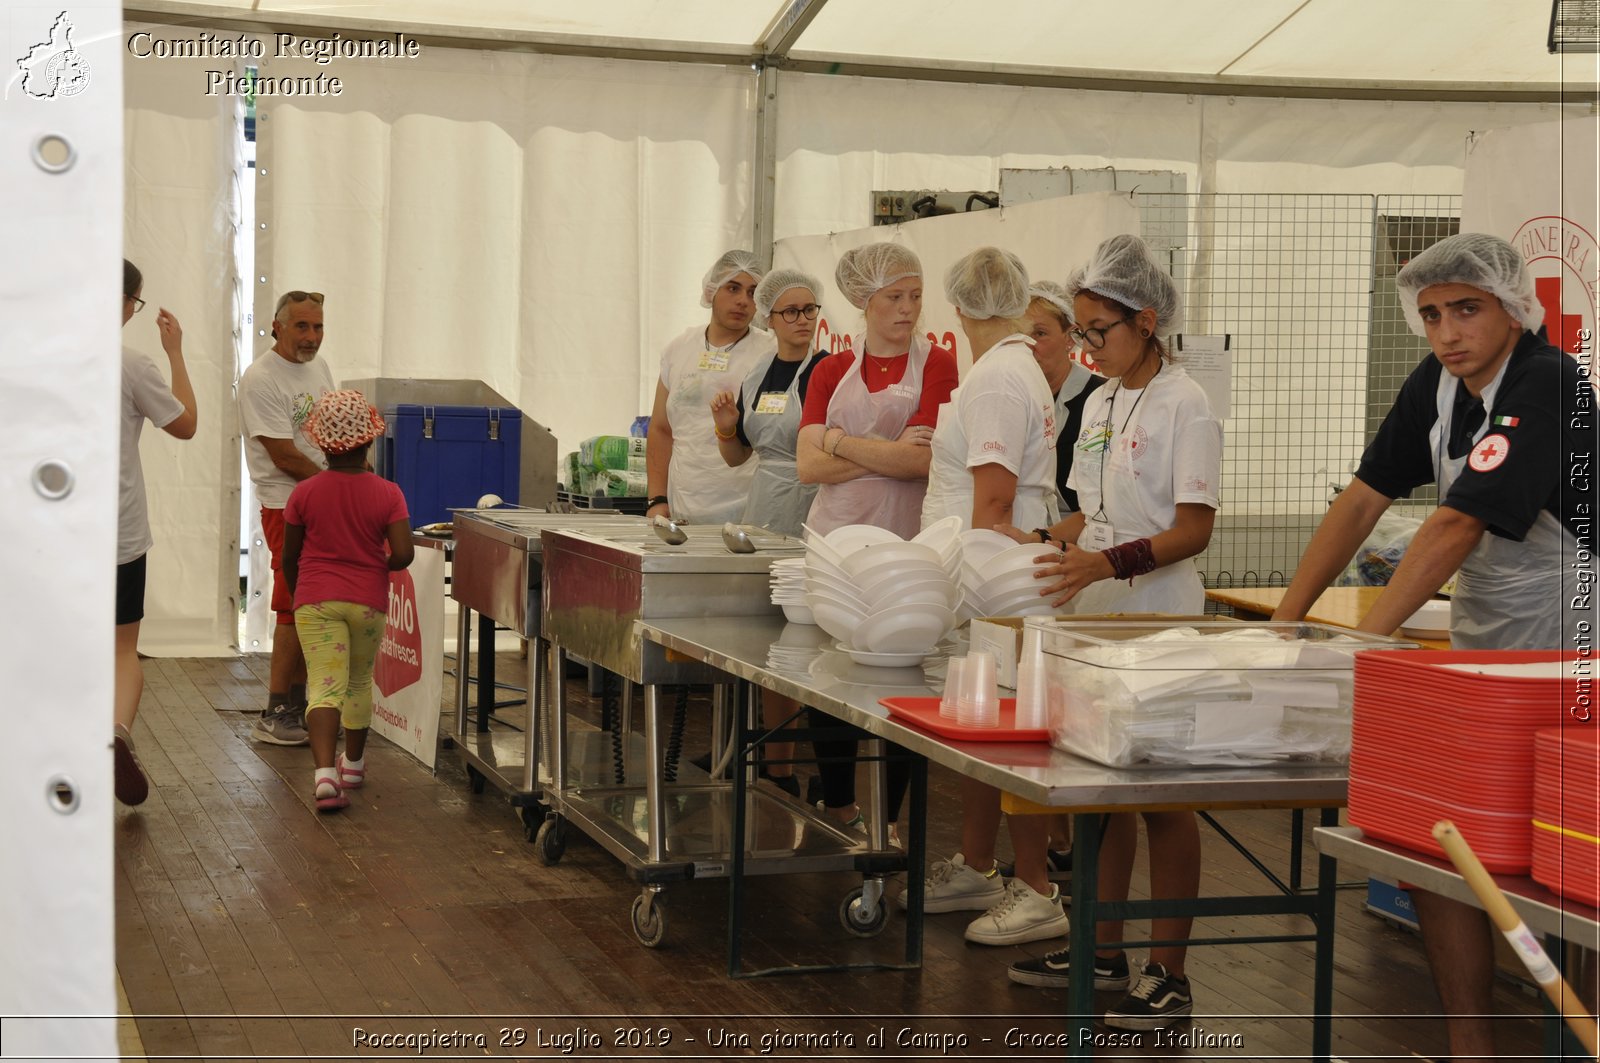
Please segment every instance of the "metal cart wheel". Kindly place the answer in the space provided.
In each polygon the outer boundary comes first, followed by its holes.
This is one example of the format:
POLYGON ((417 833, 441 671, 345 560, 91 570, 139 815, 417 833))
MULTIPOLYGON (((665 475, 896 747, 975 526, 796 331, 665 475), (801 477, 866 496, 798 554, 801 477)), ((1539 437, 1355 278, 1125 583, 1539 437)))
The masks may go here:
POLYGON ((565 831, 558 817, 552 815, 546 818, 536 831, 533 842, 543 863, 548 866, 554 866, 561 860, 565 849, 565 831))
POLYGON ((646 911, 647 901, 645 895, 635 896, 631 906, 631 919, 634 932, 640 943, 649 948, 657 948, 664 939, 666 927, 666 911, 658 894, 648 902, 648 912, 646 911))
POLYGON ((518 811, 524 827, 524 833, 526 841, 533 843, 541 826, 549 816, 550 808, 542 802, 536 802, 532 804, 520 807, 518 811))
POLYGON ((471 793, 480 794, 484 793, 487 780, 485 775, 469 763, 466 767, 471 793))
POLYGON ((852 935, 865 938, 878 936, 884 929, 888 919, 888 906, 882 901, 882 881, 878 881, 875 900, 870 901, 865 897, 866 885, 854 889, 844 897, 839 908, 840 921, 845 930, 852 935))

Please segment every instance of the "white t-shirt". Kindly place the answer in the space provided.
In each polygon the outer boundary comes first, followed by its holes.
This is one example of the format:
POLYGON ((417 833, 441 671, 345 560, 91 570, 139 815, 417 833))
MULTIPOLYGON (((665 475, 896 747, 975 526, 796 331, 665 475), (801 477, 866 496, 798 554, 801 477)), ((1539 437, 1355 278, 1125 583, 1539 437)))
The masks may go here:
POLYGON ((929 480, 922 513, 923 527, 952 514, 970 525, 974 495, 973 469, 986 464, 999 464, 1018 477, 1011 523, 1025 529, 1049 525, 1056 492, 1054 483, 1056 435, 1055 399, 1025 337, 1013 333, 980 356, 940 413, 933 438, 929 480))
POLYGON ((297 480, 276 468, 266 450, 256 437, 293 439, 299 451, 318 467, 326 467, 323 452, 304 434, 303 427, 316 400, 335 388, 327 363, 319 357, 307 363, 292 362, 271 349, 260 353, 241 377, 238 390, 238 402, 248 469, 261 507, 282 510, 297 480))
POLYGON ((147 552, 153 544, 149 526, 145 486, 139 451, 139 442, 143 425, 146 419, 159 428, 167 426, 184 413, 184 406, 173 394, 165 377, 151 358, 124 347, 122 351, 122 395, 120 419, 118 565, 133 561, 147 552))
POLYGON ((711 400, 720 390, 738 394, 743 382, 761 359, 776 349, 776 340, 771 334, 752 327, 736 344, 725 350, 714 350, 707 344, 705 325, 692 326, 668 344, 662 353, 660 379, 668 392, 667 408, 673 445, 668 474, 669 509, 673 517, 696 523, 718 523, 741 520, 760 456, 754 454, 742 465, 730 468, 721 457, 710 407, 711 400))
MULTIPOLYGON (((1218 509, 1223 437, 1221 422, 1213 417, 1203 389, 1180 367, 1168 364, 1142 389, 1130 390, 1111 380, 1087 399, 1068 484, 1078 495, 1081 510, 1087 519, 1103 518, 1111 523, 1115 545, 1154 536, 1175 526, 1177 503, 1195 503, 1218 509)), ((1100 580, 1078 596, 1078 612, 1138 612, 1199 613, 1204 605, 1203 589, 1190 559, 1135 578, 1131 589, 1125 581, 1100 580)))

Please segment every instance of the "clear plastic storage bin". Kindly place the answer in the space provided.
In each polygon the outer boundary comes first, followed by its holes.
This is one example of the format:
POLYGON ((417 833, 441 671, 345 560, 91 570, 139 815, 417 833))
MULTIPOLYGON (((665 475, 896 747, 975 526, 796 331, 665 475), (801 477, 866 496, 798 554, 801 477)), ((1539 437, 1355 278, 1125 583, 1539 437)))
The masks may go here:
POLYGON ((1350 753, 1354 655, 1362 649, 1400 649, 1411 643, 1320 624, 1234 621, 1077 621, 1063 619, 1043 628, 1052 741, 1056 747, 1112 766, 1244 766, 1289 761, 1345 763, 1350 753))

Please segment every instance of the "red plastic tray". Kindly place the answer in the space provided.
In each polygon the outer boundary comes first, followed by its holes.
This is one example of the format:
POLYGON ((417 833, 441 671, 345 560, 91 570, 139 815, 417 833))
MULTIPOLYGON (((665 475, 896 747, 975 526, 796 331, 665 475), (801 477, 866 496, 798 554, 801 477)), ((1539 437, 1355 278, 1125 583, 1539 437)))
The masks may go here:
POLYGON ((1438 819, 1451 819, 1466 838, 1485 867, 1494 873, 1527 874, 1531 863, 1531 828, 1529 811, 1481 810, 1442 800, 1437 796, 1351 776, 1347 811, 1351 823, 1375 837, 1438 857, 1446 855, 1430 833, 1438 819))
POLYGON ((1558 835, 1546 830, 1533 828, 1531 876, 1559 895, 1583 901, 1591 905, 1600 906, 1600 847, 1592 842, 1567 835, 1558 835))
POLYGON ((1016 698, 1002 698, 1000 702, 998 727, 978 727, 962 726, 952 719, 943 718, 939 714, 940 699, 936 697, 905 697, 880 698, 880 702, 891 714, 941 736, 961 741, 984 742, 1049 742, 1050 736, 1047 728, 1019 729, 1015 727, 1016 698))

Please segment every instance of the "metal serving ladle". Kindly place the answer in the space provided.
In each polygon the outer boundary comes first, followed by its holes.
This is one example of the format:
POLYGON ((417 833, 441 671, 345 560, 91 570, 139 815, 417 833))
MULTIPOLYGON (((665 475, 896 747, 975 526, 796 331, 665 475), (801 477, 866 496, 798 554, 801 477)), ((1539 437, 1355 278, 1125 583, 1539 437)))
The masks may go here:
POLYGON ((688 535, 678 523, 668 516, 658 515, 650 519, 651 527, 659 538, 668 545, 680 545, 687 541, 688 535))
POLYGON ((727 549, 735 554, 749 554, 757 551, 757 547, 742 527, 730 522, 723 525, 722 532, 722 539, 727 549))

